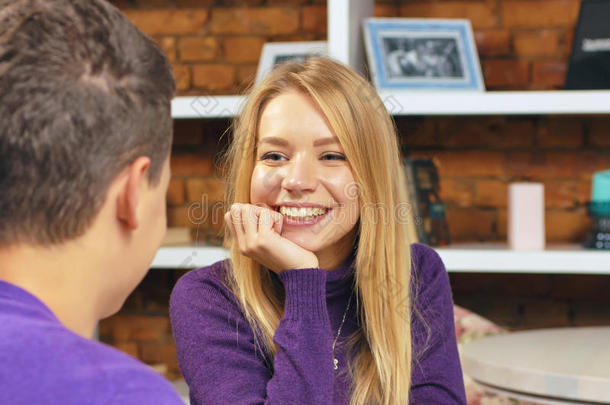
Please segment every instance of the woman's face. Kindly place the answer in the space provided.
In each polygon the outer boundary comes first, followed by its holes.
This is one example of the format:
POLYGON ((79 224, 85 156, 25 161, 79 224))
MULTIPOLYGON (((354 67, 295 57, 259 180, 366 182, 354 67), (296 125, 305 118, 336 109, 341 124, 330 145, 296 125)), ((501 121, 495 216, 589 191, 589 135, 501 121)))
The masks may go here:
POLYGON ((341 145, 329 127, 322 113, 309 97, 297 91, 288 91, 277 96, 268 102, 261 114, 255 151, 255 164, 251 180, 250 198, 252 204, 265 204, 284 215, 282 236, 317 255, 321 267, 330 270, 340 265, 351 252, 353 246, 359 214, 358 191, 350 168, 341 145))

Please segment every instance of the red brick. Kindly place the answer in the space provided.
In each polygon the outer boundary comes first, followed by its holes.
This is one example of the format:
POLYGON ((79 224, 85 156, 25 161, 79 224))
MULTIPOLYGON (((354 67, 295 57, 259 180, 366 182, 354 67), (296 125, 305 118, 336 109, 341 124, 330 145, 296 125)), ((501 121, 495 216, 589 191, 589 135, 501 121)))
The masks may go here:
POLYGON ((508 28, 531 27, 570 27, 575 25, 579 10, 580 4, 580 0, 539 0, 535 1, 521 0, 505 0, 500 2, 501 10, 502 25, 508 28))
POLYGON ((560 37, 558 31, 546 30, 539 30, 534 32, 530 31, 519 33, 515 33, 513 41, 515 54, 521 57, 542 57, 555 56, 560 53, 560 37))
POLYGON ((243 91, 251 86, 256 76, 258 65, 254 64, 249 65, 242 65, 237 68, 237 81, 241 91, 243 91))
POLYGON ((309 6, 302 9, 303 17, 303 30, 307 32, 313 32, 323 34, 327 33, 327 8, 324 6, 309 6))
POLYGON ((200 154, 188 153, 190 154, 173 154, 170 162, 172 174, 174 176, 207 176, 211 174, 213 169, 213 162, 211 157, 200 154))
POLYGON ((480 210, 469 208, 459 208, 447 207, 447 217, 449 224, 449 229, 452 242, 481 241, 493 239, 496 219, 496 215, 494 211, 486 210, 480 210))
POLYGON ((503 154, 499 152, 489 151, 470 151, 442 152, 434 153, 436 159, 440 177, 502 177, 504 174, 504 163, 505 159, 503 154))
POLYGON ((534 134, 534 125, 532 119, 512 118, 497 116, 493 117, 474 117, 446 118, 438 120, 439 130, 439 143, 444 146, 449 147, 472 147, 476 148, 480 147, 509 148, 527 147, 533 144, 534 134))
POLYGON ((545 222, 546 228, 546 238, 547 242, 554 242, 563 243, 567 242, 576 243, 580 243, 584 241, 590 228, 590 221, 584 210, 570 211, 547 210, 545 222))
POLYGON ((156 39, 156 42, 166 55, 170 63, 174 64, 176 61, 176 41, 174 37, 162 37, 156 39))
POLYGON ((470 207, 472 204, 474 193, 473 185, 471 181, 458 179, 440 179, 440 196, 444 203, 448 205, 460 207, 470 207))
MULTIPOLYGON (((267 0, 267 3, 271 5, 296 5, 303 4, 309 2, 309 0, 267 0)), ((322 0, 319 2, 326 3, 326 0, 322 0)))
POLYGON ((480 180, 475 183, 475 195, 474 204, 479 207, 507 207, 507 184, 504 182, 496 180, 480 180))
POLYGON ((113 336, 114 342, 133 341, 138 341, 157 340, 170 334, 170 323, 167 317, 137 315, 127 315, 117 314, 100 322, 99 327, 99 332, 100 336, 113 336))
POLYGON ((219 55, 220 47, 217 39, 213 37, 182 37, 179 41, 178 48, 181 61, 185 62, 204 61, 208 61, 216 59, 219 55))
POLYGON ((188 207, 182 206, 180 207, 169 207, 167 210, 167 218, 169 227, 196 227, 196 224, 189 220, 188 207))
POLYGON ((272 35, 289 34, 297 32, 299 28, 299 13, 297 9, 289 7, 263 7, 259 8, 218 8, 214 9, 211 19, 211 31, 215 34, 243 34, 272 35))
POLYGON ((589 124, 590 125, 589 132, 589 143, 591 146, 606 147, 610 147, 610 119, 606 118, 598 118, 596 117, 591 120, 589 124))
POLYGON ((498 18, 493 3, 487 2, 459 1, 444 1, 442 2, 429 2, 413 3, 406 5, 400 6, 400 15, 404 17, 417 18, 458 18, 469 19, 474 29, 490 28, 497 27, 498 18))
POLYGON ((234 85, 236 71, 234 66, 230 65, 213 64, 211 65, 198 65, 193 67, 193 83, 194 87, 206 90, 222 90, 229 89, 234 85))
POLYGON ((200 202, 204 200, 210 203, 224 201, 224 183, 220 178, 206 177, 204 178, 191 178, 186 181, 186 194, 189 202, 200 202))
POLYGON ((187 35, 200 33, 208 20, 208 11, 203 9, 196 8, 180 9, 164 8, 166 9, 132 9, 122 10, 127 17, 139 28, 148 35, 187 35))
POLYGON ((174 146, 201 145, 203 141, 202 121, 194 119, 181 119, 179 120, 174 120, 174 133, 173 144, 174 146))
POLYGON ((172 178, 169 184, 167 195, 167 203, 170 205, 179 205, 185 203, 185 183, 183 179, 176 178, 172 178))
POLYGON ((436 125, 434 120, 426 118, 414 117, 402 117, 395 120, 400 142, 403 147, 408 149, 414 147, 424 147, 436 145, 436 125))
POLYGON ((176 83, 176 87, 178 91, 185 91, 191 88, 191 71, 189 66, 179 65, 173 65, 172 67, 174 76, 176 83))
POLYGON ((582 204, 584 196, 580 195, 586 189, 582 186, 583 182, 562 180, 546 180, 544 185, 545 187, 545 206, 548 208, 573 208, 580 204, 582 204))
MULTIPOLYGON (((565 299, 592 300, 599 300, 598 304, 603 304, 603 301, 607 299, 607 295, 610 290, 610 275, 564 275, 560 277, 555 277, 553 284, 553 297, 565 299)), ((610 307, 607 303, 606 306, 610 307)))
POLYGON ((565 79, 567 71, 567 66, 565 61, 534 61, 532 68, 532 85, 534 89, 541 90, 547 90, 562 89, 565 84, 565 79))
MULTIPOLYGON (((259 6, 263 4, 265 0, 224 0, 223 5, 235 7, 236 6, 259 6)), ((301 0, 295 0, 298 1, 303 1, 301 0)))
POLYGON ((112 346, 121 351, 135 358, 138 358, 138 346, 136 343, 132 342, 119 342, 112 345, 112 346))
MULTIPOLYGON (((595 300, 596 297, 592 294, 588 295, 591 299, 585 301, 583 300, 577 300, 572 304, 573 312, 573 326, 607 326, 610 322, 610 306, 606 300, 595 300)), ((607 297, 607 290, 597 297, 607 297)), ((597 278, 602 276, 593 276, 597 278)))
POLYGON ((569 314, 570 310, 569 303, 565 301, 556 300, 552 301, 548 300, 533 300, 524 302, 524 315, 523 319, 525 328, 536 328, 565 327, 570 326, 569 314))
POLYGON ((537 180, 556 179, 585 179, 590 178, 591 173, 605 168, 607 164, 607 156, 603 153, 587 152, 537 152, 537 153, 521 151, 509 152, 508 159, 508 166, 509 176, 514 179, 533 179, 537 180))
POLYGON ((173 0, 176 5, 176 6, 183 7, 208 7, 214 5, 215 1, 216 0, 173 0))
POLYGON ((515 88, 519 87, 524 88, 529 84, 529 63, 525 61, 515 60, 494 59, 483 61, 482 65, 486 88, 515 88))
POLYGON ((261 51, 263 46, 266 41, 265 38, 261 37, 243 36, 245 37, 229 37, 223 40, 223 47, 226 61, 235 63, 252 62, 258 62, 261 55, 261 51))
POLYGON ((508 225, 507 216, 507 209, 500 208, 497 212, 497 219, 496 228, 497 236, 498 240, 506 241, 507 235, 507 223, 508 225))
POLYGON ((580 119, 557 117, 544 117, 539 123, 536 137, 538 146, 544 148, 548 147, 553 148, 576 148, 582 146, 584 137, 583 134, 583 123, 580 119))
POLYGON ((504 290, 508 296, 513 296, 544 297, 549 295, 553 287, 553 275, 527 274, 521 274, 517 275, 511 274, 501 274, 501 275, 502 285, 504 290))
POLYGON ((178 368, 175 344, 172 342, 168 343, 162 342, 148 342, 141 344, 140 349, 141 353, 140 360, 148 364, 157 364, 159 363, 167 365, 168 368, 178 368))
POLYGON ((478 53, 481 56, 501 56, 510 54, 511 50, 510 35, 508 31, 495 29, 496 30, 479 30, 475 31, 474 36, 478 53))
POLYGON ((374 4, 373 16, 376 17, 397 17, 399 14, 398 7, 394 5, 384 4, 374 4))

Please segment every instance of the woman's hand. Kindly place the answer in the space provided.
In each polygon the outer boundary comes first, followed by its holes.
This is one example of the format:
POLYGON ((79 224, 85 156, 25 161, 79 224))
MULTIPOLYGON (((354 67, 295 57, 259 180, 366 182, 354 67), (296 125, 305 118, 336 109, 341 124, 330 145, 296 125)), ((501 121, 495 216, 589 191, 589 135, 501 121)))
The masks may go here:
POLYGON ((283 215, 267 207, 236 203, 232 205, 230 210, 224 216, 234 240, 238 245, 240 253, 249 257, 278 274, 288 269, 309 268, 315 268, 319 266, 318 260, 315 254, 299 246, 293 242, 281 236, 281 232, 283 224, 283 215))

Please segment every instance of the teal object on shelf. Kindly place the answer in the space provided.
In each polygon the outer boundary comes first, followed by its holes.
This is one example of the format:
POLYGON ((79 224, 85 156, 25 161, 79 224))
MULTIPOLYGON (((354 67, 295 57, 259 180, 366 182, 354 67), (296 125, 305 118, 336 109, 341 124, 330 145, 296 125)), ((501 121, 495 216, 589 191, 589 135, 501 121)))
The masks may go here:
POLYGON ((588 211, 592 221, 592 227, 587 240, 585 243, 585 247, 596 249, 601 249, 610 250, 610 170, 594 173, 593 179, 592 194, 591 201, 588 205, 588 211))
POLYGON ((592 196, 591 201, 595 203, 610 202, 610 170, 594 173, 593 179, 592 192, 592 196))

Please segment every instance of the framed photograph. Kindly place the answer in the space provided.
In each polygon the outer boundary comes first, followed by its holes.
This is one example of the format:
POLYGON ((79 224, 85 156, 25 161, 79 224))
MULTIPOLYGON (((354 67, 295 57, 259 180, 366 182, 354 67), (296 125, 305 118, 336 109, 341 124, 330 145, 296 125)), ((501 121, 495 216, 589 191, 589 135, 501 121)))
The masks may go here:
POLYGON ((291 60, 302 61, 309 57, 316 56, 327 56, 328 52, 327 41, 312 41, 310 42, 286 42, 268 43, 264 44, 259 62, 255 83, 259 83, 277 64, 291 60))
POLYGON ((610 2, 606 0, 585 0, 581 1, 578 23, 575 30, 572 50, 564 89, 571 90, 600 89, 610 89, 610 25, 607 20, 610 15, 610 2))
POLYGON ((364 21, 364 35, 368 61, 372 79, 378 90, 451 90, 484 91, 485 89, 471 26, 469 20, 455 19, 413 19, 391 18, 369 18, 364 21))

